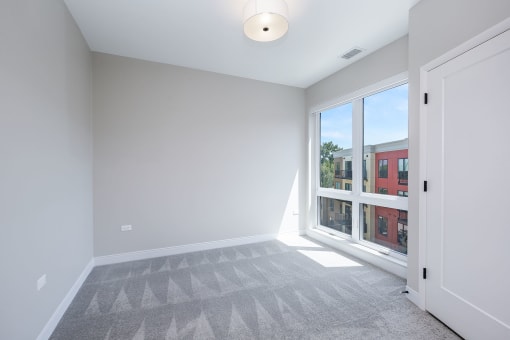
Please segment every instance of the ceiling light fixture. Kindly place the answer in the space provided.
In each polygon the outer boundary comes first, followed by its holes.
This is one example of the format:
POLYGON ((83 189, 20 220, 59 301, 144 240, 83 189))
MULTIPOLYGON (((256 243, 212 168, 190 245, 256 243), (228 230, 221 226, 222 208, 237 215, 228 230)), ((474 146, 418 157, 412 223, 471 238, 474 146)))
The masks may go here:
POLYGON ((244 32, 246 36, 253 40, 263 42, 273 41, 278 39, 285 35, 288 30, 288 6, 284 0, 249 0, 244 9, 244 32))

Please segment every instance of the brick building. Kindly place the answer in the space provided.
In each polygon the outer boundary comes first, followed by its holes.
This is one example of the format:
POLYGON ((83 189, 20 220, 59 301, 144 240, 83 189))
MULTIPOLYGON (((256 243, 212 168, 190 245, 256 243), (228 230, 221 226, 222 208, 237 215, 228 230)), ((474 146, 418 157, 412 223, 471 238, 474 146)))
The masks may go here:
MULTIPOLYGON (((364 192, 407 197, 408 193, 408 139, 395 141, 373 145, 364 146, 362 183, 364 192)), ((402 253, 407 253, 407 211, 377 206, 362 205, 361 227, 364 240, 376 243, 402 253)), ((350 235, 352 229, 352 202, 323 198, 320 204, 324 206, 321 210, 321 224, 350 235)), ((334 179, 334 188, 341 190, 352 190, 352 149, 346 149, 333 153, 335 170, 334 179)))

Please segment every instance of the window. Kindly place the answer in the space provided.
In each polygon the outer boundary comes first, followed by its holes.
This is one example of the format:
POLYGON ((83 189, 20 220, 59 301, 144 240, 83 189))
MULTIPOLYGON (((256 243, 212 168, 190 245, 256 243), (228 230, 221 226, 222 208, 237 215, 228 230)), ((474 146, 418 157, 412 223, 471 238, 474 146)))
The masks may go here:
POLYGON ((380 159, 378 165, 378 177, 381 178, 387 178, 388 176, 388 160, 386 159, 380 159))
POLYGON ((387 236, 388 234, 388 221, 386 217, 380 216, 378 218, 378 233, 382 235, 387 236))
POLYGON ((345 165, 347 159, 352 157, 352 103, 347 104, 324 111, 320 113, 320 187, 325 188, 337 188, 334 185, 334 180, 337 179, 341 181, 347 179, 345 165))
POLYGON ((316 117, 317 130, 316 147, 317 162, 316 189, 313 194, 317 200, 317 227, 325 229, 329 232, 339 232, 340 236, 347 234, 355 242, 377 249, 385 248, 391 250, 389 255, 404 259, 407 252, 407 220, 400 212, 407 212, 407 188, 401 186, 407 186, 408 155, 407 128, 407 98, 408 86, 403 82, 397 83, 393 82, 386 87, 369 89, 353 94, 352 100, 345 100, 338 105, 318 113, 316 117))
POLYGON ((365 230, 363 234, 363 240, 376 244, 394 251, 399 254, 407 254, 407 210, 394 209, 382 206, 368 205, 365 204, 360 207, 363 211, 361 224, 363 223, 365 230))
POLYGON ((368 161, 367 170, 369 178, 374 178, 371 184, 369 180, 365 192, 376 193, 379 187, 388 188, 388 195, 396 195, 398 189, 403 190, 400 186, 407 185, 408 151, 408 115, 407 111, 408 99, 408 90, 407 83, 366 96, 362 99, 363 105, 363 132, 364 160, 368 161), (399 165, 403 165, 402 172, 399 172, 399 165))
POLYGON ((320 209, 319 207, 320 224, 334 230, 350 235, 352 231, 352 202, 321 197, 320 197, 319 201, 320 209), (328 205, 329 209, 326 208, 328 205))
POLYGON ((398 171, 401 172, 407 172, 408 170, 408 159, 406 158, 400 158, 398 161, 398 171))
POLYGON ((345 161, 345 178, 348 179, 352 179, 352 161, 345 161))
POLYGON ((397 193, 398 196, 404 197, 408 197, 408 192, 406 191, 398 190, 397 193))
POLYGON ((406 185, 407 187, 408 181, 408 158, 399 158, 398 161, 398 184, 401 185, 406 185))
POLYGON ((362 221, 363 227, 363 234, 367 234, 368 230, 367 217, 367 210, 368 206, 365 204, 364 204, 362 209, 363 213, 363 217, 362 221))
POLYGON ((397 227, 397 240, 398 244, 402 250, 403 253, 407 253, 407 211, 405 211, 399 210, 399 213, 397 227))

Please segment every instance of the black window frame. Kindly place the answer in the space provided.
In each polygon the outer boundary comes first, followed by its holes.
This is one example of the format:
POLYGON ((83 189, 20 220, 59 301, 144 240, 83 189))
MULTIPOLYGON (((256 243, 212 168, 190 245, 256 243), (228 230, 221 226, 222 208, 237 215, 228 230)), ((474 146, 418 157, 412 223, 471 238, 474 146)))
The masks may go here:
POLYGON ((388 159, 379 159, 378 164, 378 178, 388 178, 388 159), (385 170, 384 168, 385 166, 385 170))

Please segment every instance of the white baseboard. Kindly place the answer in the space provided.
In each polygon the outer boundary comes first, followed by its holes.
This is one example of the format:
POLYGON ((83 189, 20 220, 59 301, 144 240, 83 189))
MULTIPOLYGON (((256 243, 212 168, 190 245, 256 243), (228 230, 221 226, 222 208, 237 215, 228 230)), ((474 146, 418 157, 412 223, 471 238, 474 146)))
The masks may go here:
POLYGON ((406 286, 406 290, 408 291, 407 298, 422 310, 425 310, 425 307, 423 303, 422 304, 422 299, 420 294, 414 290, 406 286))
POLYGON ((90 273, 94 267, 94 259, 91 259, 86 266, 64 298, 55 311, 43 329, 40 333, 36 340, 47 340, 51 335, 55 329, 58 323, 73 300, 79 290, 90 273))
POLYGON ((222 240, 190 244, 170 247, 123 253, 111 255, 101 256, 95 258, 95 266, 112 264, 153 258, 173 255, 191 252, 227 247, 235 246, 272 240, 277 238, 279 234, 262 234, 264 235, 259 235, 244 237, 222 240))

